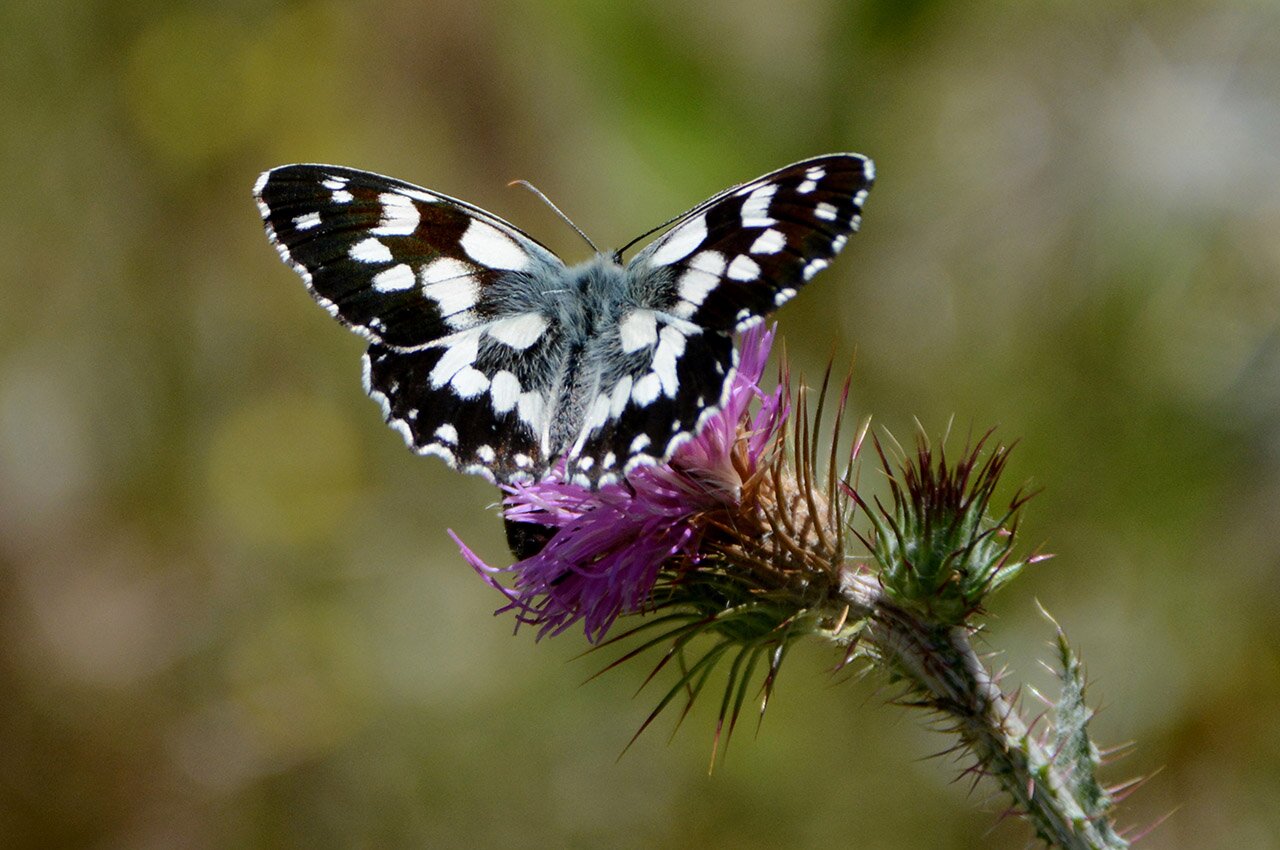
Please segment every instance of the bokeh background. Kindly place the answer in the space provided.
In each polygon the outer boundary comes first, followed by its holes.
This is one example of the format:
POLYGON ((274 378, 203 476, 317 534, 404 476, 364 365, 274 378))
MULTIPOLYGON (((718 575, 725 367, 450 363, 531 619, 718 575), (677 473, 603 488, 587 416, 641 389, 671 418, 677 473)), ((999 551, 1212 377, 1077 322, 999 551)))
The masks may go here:
POLYGON ((1169 814, 1144 847, 1280 848, 1280 537, 1280 6, 1271 2, 1037 3, 516 0, 225 2, 7 1, 0 8, 0 690, 0 847, 1023 847, 1029 836, 982 784, 972 791, 921 718, 887 704, 882 682, 831 677, 832 652, 815 644, 794 653, 759 735, 749 725, 708 777, 714 709, 709 701, 669 741, 669 718, 616 758, 653 703, 639 665, 581 684, 603 662, 577 633, 541 643, 491 613, 501 601, 458 558, 448 527, 496 562, 505 554, 491 486, 410 454, 359 389, 359 341, 333 324, 266 244, 249 190, 261 169, 290 161, 329 161, 388 173, 472 200, 518 223, 573 261, 586 256, 575 236, 511 179, 532 179, 602 244, 618 244, 723 187, 811 154, 852 149, 874 156, 880 173, 860 234, 837 263, 778 317, 796 366, 814 374, 830 353, 857 358, 853 409, 899 435, 992 427, 1017 446, 1010 478, 1044 488, 1029 509, 1025 541, 1056 553, 996 599, 987 641, 1016 681, 1051 689, 1040 600, 1064 626, 1087 662, 1101 742, 1138 744, 1108 779, 1161 772, 1122 809, 1121 822, 1141 828, 1169 814))

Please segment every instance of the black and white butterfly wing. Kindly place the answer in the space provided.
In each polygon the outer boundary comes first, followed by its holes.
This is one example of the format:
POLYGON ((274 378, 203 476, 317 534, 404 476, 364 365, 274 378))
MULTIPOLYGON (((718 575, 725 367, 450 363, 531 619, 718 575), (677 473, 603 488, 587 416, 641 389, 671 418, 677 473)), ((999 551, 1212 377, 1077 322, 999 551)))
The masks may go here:
POLYGON ((550 251, 507 222, 470 204, 391 178, 335 165, 285 165, 262 174, 254 190, 269 238, 287 264, 301 275, 314 298, 341 322, 371 342, 365 361, 365 389, 382 406, 385 418, 418 453, 439 455, 452 465, 499 481, 536 476, 548 464, 547 420, 563 353, 563 336, 540 294, 563 275, 564 264, 550 251))
POLYGON ((635 273, 666 277, 670 284, 666 307, 672 314, 704 328, 744 330, 790 299, 837 255, 860 225, 863 203, 875 179, 873 162, 859 154, 834 154, 801 161, 722 192, 685 214, 664 234, 638 254, 629 265, 635 273))
POLYGON ((622 314, 615 332, 594 342, 612 371, 604 374, 569 462, 571 473, 584 481, 612 477, 614 469, 664 461, 724 404, 737 363, 731 334, 752 326, 796 294, 797 290, 825 268, 859 226, 863 202, 874 180, 873 162, 858 154, 834 154, 798 162, 716 195, 677 219, 668 231, 641 251, 627 266, 629 296, 641 306, 622 314))

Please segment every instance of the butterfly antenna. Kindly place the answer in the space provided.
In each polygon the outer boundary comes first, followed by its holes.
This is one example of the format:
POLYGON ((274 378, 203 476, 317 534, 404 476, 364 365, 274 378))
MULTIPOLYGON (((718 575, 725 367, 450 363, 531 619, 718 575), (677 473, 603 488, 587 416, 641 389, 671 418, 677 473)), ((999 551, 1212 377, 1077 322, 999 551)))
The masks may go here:
POLYGON ((577 233, 597 254, 601 253, 599 249, 583 230, 579 227, 544 194, 536 186, 525 180, 521 179, 509 182, 508 187, 520 186, 530 191, 543 201, 546 205, 577 233))

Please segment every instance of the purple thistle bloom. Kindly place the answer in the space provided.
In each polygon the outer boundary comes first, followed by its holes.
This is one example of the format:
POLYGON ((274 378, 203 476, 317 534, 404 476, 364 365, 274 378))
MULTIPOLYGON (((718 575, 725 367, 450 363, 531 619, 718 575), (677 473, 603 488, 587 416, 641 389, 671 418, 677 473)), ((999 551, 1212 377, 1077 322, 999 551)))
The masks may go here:
POLYGON ((742 483, 754 475, 762 457, 791 409, 783 386, 766 393, 759 385, 775 332, 761 324, 745 332, 741 340, 740 361, 723 408, 705 423, 698 434, 681 446, 666 465, 638 467, 628 474, 626 482, 594 490, 553 478, 532 484, 507 487, 504 515, 510 521, 555 529, 540 552, 506 567, 490 567, 454 535, 465 559, 494 587, 508 597, 510 603, 499 611, 515 610, 518 622, 538 626, 540 636, 560 633, 582 619, 588 640, 599 641, 618 616, 644 609, 662 565, 678 555, 696 564, 702 532, 699 517, 737 503, 742 483), (497 581, 504 572, 515 576, 510 588, 497 581))

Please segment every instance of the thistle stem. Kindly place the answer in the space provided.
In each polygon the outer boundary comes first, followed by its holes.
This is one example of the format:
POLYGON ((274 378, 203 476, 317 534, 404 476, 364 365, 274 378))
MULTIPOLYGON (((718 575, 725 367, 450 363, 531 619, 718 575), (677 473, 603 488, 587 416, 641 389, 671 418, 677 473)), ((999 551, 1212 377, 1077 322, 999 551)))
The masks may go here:
POLYGON ((937 711, 951 721, 951 729, 976 756, 977 769, 997 780, 1045 842, 1065 850, 1113 850, 1130 846, 1107 822, 1088 818, 1084 802, 1076 798, 1069 778, 1021 717, 1014 702, 1006 696, 974 650, 967 628, 936 624, 889 601, 875 576, 848 569, 841 578, 840 599, 851 608, 849 620, 861 617, 867 624, 857 637, 889 671, 905 679, 922 704, 937 711))

